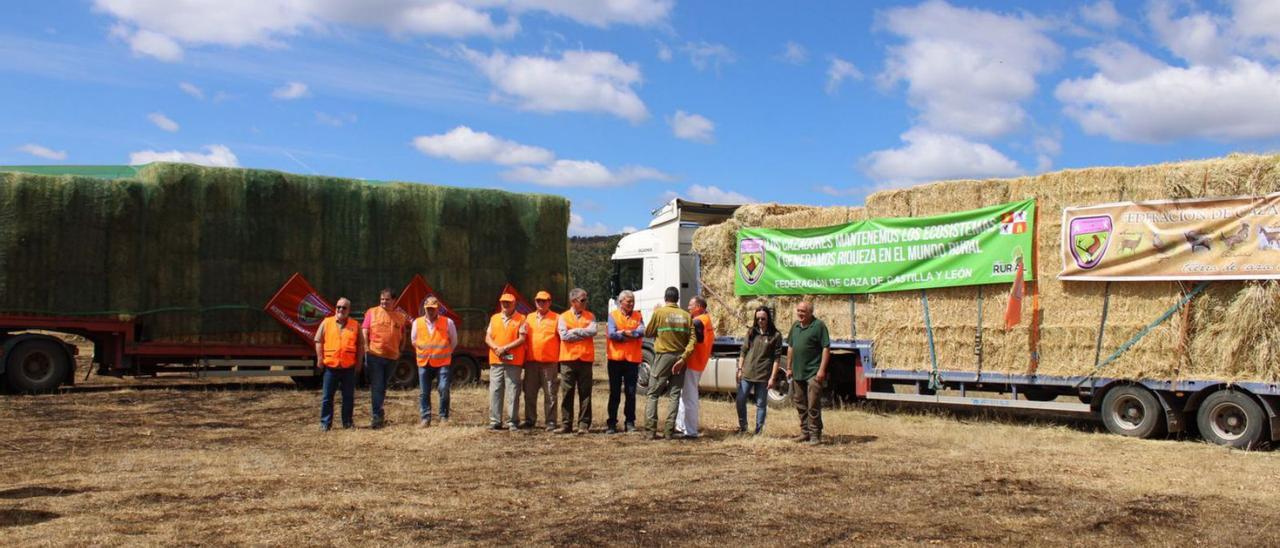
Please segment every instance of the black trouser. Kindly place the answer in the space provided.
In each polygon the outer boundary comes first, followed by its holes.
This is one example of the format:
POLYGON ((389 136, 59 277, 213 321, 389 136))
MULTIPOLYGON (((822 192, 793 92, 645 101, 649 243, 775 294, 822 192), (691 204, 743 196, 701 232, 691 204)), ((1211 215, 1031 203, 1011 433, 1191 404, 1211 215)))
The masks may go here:
POLYGON ((611 427, 617 427, 617 412, 620 401, 625 394, 624 413, 624 419, 627 425, 634 425, 636 420, 635 411, 635 402, 637 386, 639 363, 615 360, 609 360, 607 365, 609 382, 608 414, 607 425, 611 427))

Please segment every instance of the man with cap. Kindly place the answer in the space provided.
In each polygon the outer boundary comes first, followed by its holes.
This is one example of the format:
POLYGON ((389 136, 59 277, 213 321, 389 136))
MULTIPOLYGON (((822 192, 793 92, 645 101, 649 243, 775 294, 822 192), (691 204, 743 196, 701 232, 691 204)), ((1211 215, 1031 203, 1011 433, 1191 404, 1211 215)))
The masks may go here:
POLYGON ((538 414, 537 403, 539 391, 543 396, 543 411, 545 426, 548 431, 554 430, 558 425, 556 400, 559 388, 558 365, 560 340, 558 331, 559 315, 550 309, 551 295, 546 291, 539 291, 535 296, 535 311, 526 317, 529 338, 523 377, 524 407, 524 419, 522 426, 529 428, 536 426, 538 414))
POLYGON ((591 398, 593 379, 592 369, 595 358, 594 341, 597 331, 595 316, 587 308, 588 294, 584 289, 574 288, 569 293, 570 309, 559 315, 558 328, 560 339, 561 424, 560 433, 572 433, 574 420, 574 399, 576 394, 578 406, 577 421, 579 434, 588 433, 592 420, 591 398))
POLYGON ((486 331, 485 341, 489 349, 490 403, 490 428, 495 430, 502 429, 504 409, 506 414, 508 430, 518 431, 518 408, 522 369, 525 362, 527 333, 528 328, 525 322, 525 316, 515 310, 515 295, 504 292, 499 299, 500 311, 492 316, 486 331))
POLYGON ((624 427, 627 432, 635 432, 635 400, 638 371, 642 358, 642 345, 644 334, 644 324, 641 313, 634 310, 635 298, 633 291, 623 290, 617 297, 618 308, 610 313, 607 326, 607 363, 609 383, 609 396, 607 406, 608 418, 606 424, 608 434, 618 433, 617 411, 621 399, 625 394, 624 413, 624 427))
POLYGON ((395 300, 393 291, 388 288, 380 292, 380 305, 367 310, 364 316, 362 326, 362 334, 368 345, 366 356, 366 369, 370 384, 371 400, 371 428, 376 429, 381 428, 384 423, 383 403, 389 378, 395 370, 401 354, 406 329, 410 321, 404 313, 394 307, 395 300))
POLYGON ((440 402, 439 407, 439 415, 442 422, 449 420, 451 373, 451 356, 458 343, 456 327, 453 320, 439 313, 440 303, 434 295, 424 299, 423 308, 424 315, 413 322, 410 336, 415 352, 420 388, 419 406, 420 410, 420 428, 431 426, 432 418, 431 391, 438 378, 440 402))
POLYGON ((658 400, 665 394, 670 398, 663 432, 667 439, 674 439, 677 413, 684 380, 685 366, 695 347, 695 340, 692 334, 692 320, 690 314, 679 307, 679 290, 675 287, 668 287, 665 292, 663 305, 655 309, 645 330, 645 337, 655 337, 654 346, 655 357, 650 369, 646 410, 646 429, 651 431, 654 439, 661 438, 657 421, 658 400))
POLYGON ((354 393, 359 364, 363 362, 364 342, 357 322, 349 317, 351 303, 346 297, 339 298, 335 306, 335 314, 322 321, 315 336, 316 367, 323 370, 323 383, 320 418, 320 431, 329 431, 332 424, 334 395, 340 384, 342 393, 341 419, 343 428, 353 428, 354 393))

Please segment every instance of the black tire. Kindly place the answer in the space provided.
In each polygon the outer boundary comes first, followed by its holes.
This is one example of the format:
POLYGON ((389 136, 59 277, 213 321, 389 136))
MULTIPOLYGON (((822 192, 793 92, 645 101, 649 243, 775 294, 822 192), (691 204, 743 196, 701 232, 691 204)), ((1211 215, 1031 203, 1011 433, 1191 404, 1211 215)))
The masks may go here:
POLYGON ((650 377, 650 365, 654 360, 654 352, 647 347, 642 350, 642 361, 638 369, 637 378, 637 394, 642 395, 647 395, 650 377))
POLYGON ((310 376, 292 376, 291 378, 294 384, 300 388, 310 390, 316 390, 321 388, 323 383, 323 377, 317 372, 310 376))
POLYGON ((480 379, 480 370, 478 362, 471 356, 463 354, 457 354, 452 357, 451 382, 451 386, 455 387, 462 386, 466 386, 479 383, 480 379))
POLYGON ((1249 449, 1261 441, 1267 420, 1266 415, 1260 404, 1247 394, 1228 389, 1212 393, 1204 400, 1197 411, 1197 424, 1202 438, 1215 444, 1240 449, 1249 449))
POLYGON ((33 394, 51 392, 57 389, 68 377, 71 367, 70 360, 64 348, 52 341, 39 339, 21 342, 14 346, 6 356, 6 376, 9 387, 16 392, 33 394))
POLYGON ((1134 385, 1124 385, 1109 390, 1103 399, 1100 411, 1104 424, 1110 432, 1123 436, 1147 439, 1162 435, 1166 429, 1163 409, 1155 395, 1145 388, 1134 385))
POLYGON ((1040 388, 1028 388, 1020 392, 1028 401, 1041 402, 1048 402, 1056 400, 1058 396, 1058 394, 1052 390, 1040 388))
POLYGON ((389 386, 395 389, 409 389, 418 387, 418 370, 416 363, 413 359, 400 359, 396 363, 394 368, 390 375, 389 386))

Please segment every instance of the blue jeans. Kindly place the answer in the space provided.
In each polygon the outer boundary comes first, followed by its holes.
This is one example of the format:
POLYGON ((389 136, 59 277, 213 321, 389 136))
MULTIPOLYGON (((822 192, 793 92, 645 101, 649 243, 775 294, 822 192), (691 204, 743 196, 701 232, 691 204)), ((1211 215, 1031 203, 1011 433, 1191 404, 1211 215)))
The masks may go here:
POLYGON ((325 367, 323 374, 322 397, 320 419, 321 425, 326 428, 332 426, 334 395, 340 384, 342 393, 342 406, 341 411, 343 428, 348 428, 353 426, 354 399, 356 379, 354 367, 344 368, 333 368, 325 367))
POLYGON ((736 397, 736 404, 739 421, 739 429, 745 431, 747 427, 747 403, 748 393, 753 389, 756 408, 756 423, 755 434, 760 434, 765 426, 768 398, 767 382, 763 381, 756 382, 740 380, 736 397))
POLYGON ((418 372, 420 387, 419 405, 420 409, 420 419, 427 420, 431 418, 431 393, 432 387, 438 377, 438 387, 440 399, 439 416, 444 419, 449 418, 451 375, 451 366, 444 366, 439 368, 427 366, 428 367, 418 367, 418 372))
POLYGON ((366 370, 370 385, 371 399, 371 413, 373 424, 381 423, 384 418, 384 401, 389 378, 396 368, 396 361, 370 354, 366 354, 366 370))
POLYGON ((607 364, 609 384, 609 393, 607 405, 608 418, 606 426, 617 427, 617 413, 619 404, 625 394, 624 413, 625 424, 634 425, 636 420, 635 411, 635 403, 639 364, 622 361, 609 360, 607 364))

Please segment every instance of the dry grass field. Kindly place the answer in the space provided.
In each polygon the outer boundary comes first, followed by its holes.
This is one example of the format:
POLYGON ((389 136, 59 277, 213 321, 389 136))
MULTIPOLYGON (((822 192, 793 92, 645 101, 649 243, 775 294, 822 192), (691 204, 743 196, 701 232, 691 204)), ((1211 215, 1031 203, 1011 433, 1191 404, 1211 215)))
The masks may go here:
MULTIPOLYGON (((539 432, 489 432, 484 427, 488 394, 479 387, 455 392, 453 425, 416 429, 416 391, 393 392, 388 401, 389 428, 369 431, 367 393, 358 394, 355 431, 317 432, 318 394, 278 383, 181 386, 114 384, 67 394, 0 398, 0 545, 171 544, 643 544, 947 544, 1028 543, 1066 545, 1106 543, 1280 545, 1280 452, 1239 452, 1190 441, 1137 441, 1095 432, 1090 427, 1040 421, 967 417, 938 412, 886 412, 875 409, 830 410, 825 414, 829 441, 813 448, 788 441, 798 430, 793 410, 774 410, 764 437, 742 439, 731 434, 737 420, 730 401, 713 398, 703 404, 706 438, 694 441, 652 441, 639 434, 567 436, 539 432)), ((594 395, 597 430, 603 427, 605 391, 599 381, 594 395)))

